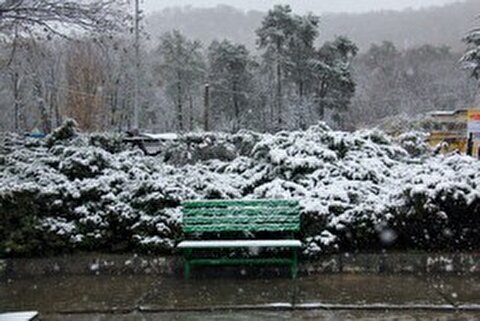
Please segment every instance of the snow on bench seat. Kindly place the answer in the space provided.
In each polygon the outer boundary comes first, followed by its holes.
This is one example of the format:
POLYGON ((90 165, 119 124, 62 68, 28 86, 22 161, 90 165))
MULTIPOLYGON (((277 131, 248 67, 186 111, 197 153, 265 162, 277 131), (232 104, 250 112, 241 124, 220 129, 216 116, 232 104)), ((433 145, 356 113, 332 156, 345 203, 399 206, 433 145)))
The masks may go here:
POLYGON ((0 321, 30 321, 37 320, 38 314, 38 312, 34 311, 30 311, 26 312, 16 312, 4 313, 0 313, 0 321))
POLYGON ((216 240, 194 241, 184 241, 180 242, 176 247, 185 249, 202 248, 237 248, 260 247, 286 247, 290 248, 301 247, 301 242, 298 240, 216 240))

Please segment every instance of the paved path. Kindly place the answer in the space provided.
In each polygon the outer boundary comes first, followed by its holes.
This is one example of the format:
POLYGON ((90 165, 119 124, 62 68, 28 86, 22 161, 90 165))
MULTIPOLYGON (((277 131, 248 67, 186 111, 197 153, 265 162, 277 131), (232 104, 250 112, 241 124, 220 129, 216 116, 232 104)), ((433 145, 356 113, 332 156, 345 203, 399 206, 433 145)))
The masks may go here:
POLYGON ((302 277, 296 280, 281 278, 257 278, 201 277, 187 281, 179 278, 164 278, 149 276, 110 276, 106 275, 88 276, 48 277, 0 281, 0 311, 39 310, 44 320, 203 320, 207 317, 214 320, 350 320, 480 320, 480 276, 446 276, 380 275, 331 274, 302 277))

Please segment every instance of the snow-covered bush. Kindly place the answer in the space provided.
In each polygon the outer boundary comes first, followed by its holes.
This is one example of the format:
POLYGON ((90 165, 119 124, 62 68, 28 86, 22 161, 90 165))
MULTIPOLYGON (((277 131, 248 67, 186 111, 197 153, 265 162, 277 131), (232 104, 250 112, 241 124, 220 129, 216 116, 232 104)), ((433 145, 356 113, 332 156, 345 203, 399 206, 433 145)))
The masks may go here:
POLYGON ((249 154, 251 150, 259 139, 260 134, 248 131, 243 131, 239 133, 231 135, 222 133, 189 133, 184 135, 180 135, 177 139, 164 142, 159 155, 166 162, 173 165, 178 166, 189 164, 195 164, 202 161, 217 160, 228 162, 233 160, 239 156, 249 154))
POLYGON ((480 162, 472 158, 453 155, 447 157, 443 156, 428 159, 423 164, 408 166, 409 174, 404 176, 400 182, 399 189, 392 193, 395 204, 391 211, 396 214, 391 219, 394 227, 402 238, 398 241, 418 248, 447 249, 467 249, 478 248, 480 237, 480 162))
POLYGON ((48 150, 31 150, 27 148, 19 149, 5 155, 5 163, 0 169, 0 219, 0 251, 4 254, 52 253, 77 249, 90 250, 125 250, 138 248, 148 239, 158 238, 154 248, 162 250, 171 249, 174 239, 179 233, 179 219, 168 210, 179 206, 180 197, 189 194, 172 179, 164 174, 165 166, 158 166, 154 160, 144 157, 142 153, 137 151, 125 151, 114 155, 98 147, 88 146, 88 137, 84 137, 80 141, 70 140, 70 146, 56 144, 48 150))
POLYGON ((61 126, 56 129, 47 137, 46 142, 47 146, 51 147, 57 143, 71 139, 77 136, 78 134, 78 125, 75 120, 71 119, 68 119, 64 121, 64 122, 61 126))
POLYGON ((427 142, 428 134, 421 132, 415 131, 404 133, 396 137, 395 141, 401 146, 413 157, 418 157, 427 155, 432 152, 432 148, 430 146, 427 142))
POLYGON ((111 153, 118 153, 126 149, 125 143, 123 141, 125 135, 119 134, 110 134, 96 133, 92 133, 87 136, 89 141, 88 140, 88 145, 98 147, 103 149, 111 153))
POLYGON ((420 248, 454 248, 479 244, 480 208, 480 164, 472 158, 456 155, 431 157, 419 133, 407 134, 394 139, 378 130, 350 133, 333 131, 322 123, 303 131, 262 134, 244 131, 233 135, 216 133, 183 135, 164 144, 159 155, 155 157, 145 156, 143 152, 123 144, 120 135, 90 134, 55 135, 45 143, 11 135, 4 137, 0 162, 0 255, 41 254, 80 249, 89 250, 124 251, 128 250, 171 251, 177 239, 181 238, 181 201, 189 199, 289 198, 299 199, 302 207, 302 237, 305 255, 314 257, 331 251, 354 250, 370 250, 385 247, 420 248))

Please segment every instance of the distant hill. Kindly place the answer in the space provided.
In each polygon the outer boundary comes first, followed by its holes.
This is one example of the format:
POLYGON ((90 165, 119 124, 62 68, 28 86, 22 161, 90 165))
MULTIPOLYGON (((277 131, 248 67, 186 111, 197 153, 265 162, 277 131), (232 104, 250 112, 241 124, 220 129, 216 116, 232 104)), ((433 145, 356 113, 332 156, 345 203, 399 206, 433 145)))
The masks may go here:
MULTIPOLYGON (((378 43, 384 40, 388 40, 394 42, 398 48, 409 48, 418 46, 423 44, 446 45, 451 47, 453 51, 463 51, 464 47, 460 40, 465 33, 475 25, 475 18, 480 12, 480 0, 470 0, 439 7, 433 7, 417 10, 393 11, 383 11, 359 14, 329 14, 321 15, 321 41, 332 39, 336 35, 347 35, 357 43, 362 51, 367 50, 371 43, 378 43)), ((178 29, 190 37, 208 43, 215 39, 227 38, 245 44, 251 49, 255 49, 255 31, 260 25, 264 12, 254 11, 245 12, 226 5, 222 5, 213 8, 177 7, 150 14, 146 19, 146 29, 151 36, 154 43, 162 33, 174 29, 178 29)))
POLYGON ((397 47, 406 49, 424 44, 441 45, 447 45, 454 51, 464 51, 464 46, 460 39, 476 24, 480 24, 480 20, 475 22, 475 17, 480 14, 480 0, 471 0, 463 3, 456 3, 440 7, 434 7, 418 10, 407 10, 399 12, 391 11, 376 12, 361 14, 335 14, 323 16, 322 25, 323 29, 322 36, 324 40, 332 37, 337 34, 345 34, 351 37, 364 50, 372 43, 387 40, 394 42, 397 47))
POLYGON ((167 8, 159 12, 150 14, 146 19, 146 29, 154 42, 163 33, 176 28, 188 36, 208 44, 213 40, 227 38, 246 45, 251 49, 255 48, 255 31, 260 25, 264 12, 254 11, 245 12, 226 5, 221 5, 216 7, 210 8, 180 7, 167 8))

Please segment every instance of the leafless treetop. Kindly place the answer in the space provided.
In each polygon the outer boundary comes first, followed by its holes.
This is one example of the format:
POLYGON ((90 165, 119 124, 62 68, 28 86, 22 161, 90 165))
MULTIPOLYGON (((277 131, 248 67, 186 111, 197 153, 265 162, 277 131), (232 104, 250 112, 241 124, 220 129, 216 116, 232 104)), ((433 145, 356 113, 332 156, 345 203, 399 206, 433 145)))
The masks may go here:
POLYGON ((34 33, 55 34, 65 36, 69 30, 73 29, 104 32, 117 30, 121 28, 129 18, 124 9, 128 0, 80 0, 76 1, 58 0, 0 0, 0 34, 5 40, 26 33, 34 33))

